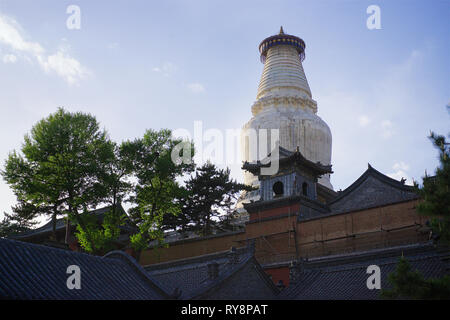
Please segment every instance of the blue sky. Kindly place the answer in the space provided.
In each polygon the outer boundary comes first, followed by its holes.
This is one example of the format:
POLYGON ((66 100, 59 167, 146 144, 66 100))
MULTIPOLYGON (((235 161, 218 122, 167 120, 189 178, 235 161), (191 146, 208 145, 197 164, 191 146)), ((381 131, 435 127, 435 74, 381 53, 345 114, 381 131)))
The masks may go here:
MULTIPOLYGON (((346 188, 365 171, 368 162, 377 169, 398 179, 402 177, 419 180, 425 170, 432 173, 438 164, 438 155, 427 138, 430 130, 443 134, 449 134, 450 117, 446 107, 450 101, 450 1, 165 1, 47 1, 0 0, 0 160, 2 165, 9 152, 20 147, 24 136, 37 121, 63 106, 68 110, 93 113, 115 141, 140 137, 147 128, 183 128, 193 131, 194 121, 202 121, 204 129, 238 129, 249 120, 263 66, 259 60, 258 45, 264 38, 277 33, 282 24, 285 32, 301 37, 306 43, 306 57, 304 67, 313 96, 318 104, 318 115, 329 124, 333 137, 332 161, 334 173, 330 179, 336 190, 346 188), (368 5, 379 5, 381 12, 381 30, 369 30, 366 25, 368 5), (69 5, 78 5, 81 11, 81 30, 67 29, 66 21, 70 15, 65 11, 69 5)), ((5 183, 0 181, 0 217, 15 201, 14 196, 5 183)), ((242 180, 239 164, 231 165, 233 177, 242 180)))

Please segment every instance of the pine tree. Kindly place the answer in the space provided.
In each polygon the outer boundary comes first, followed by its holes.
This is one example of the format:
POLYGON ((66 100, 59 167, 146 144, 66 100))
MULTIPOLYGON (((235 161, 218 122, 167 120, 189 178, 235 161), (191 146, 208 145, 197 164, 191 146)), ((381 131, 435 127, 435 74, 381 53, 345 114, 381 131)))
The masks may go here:
POLYGON ((108 199, 109 195, 105 186, 108 182, 104 179, 107 175, 106 166, 114 158, 113 145, 109 139, 105 130, 101 130, 98 122, 93 115, 79 113, 70 113, 61 108, 57 112, 43 119, 33 126, 30 133, 25 136, 25 140, 20 152, 13 151, 6 160, 5 169, 1 173, 6 182, 10 185, 18 200, 21 211, 33 208, 29 213, 29 219, 33 218, 40 214, 51 215, 54 231, 57 216, 63 216, 83 230, 91 247, 95 250, 95 243, 82 216, 90 208, 94 208, 108 199))
POLYGON ((179 226, 184 231, 189 230, 203 236, 212 234, 214 230, 229 227, 229 218, 232 214, 234 210, 234 206, 240 191, 245 190, 249 191, 254 189, 244 184, 238 183, 234 180, 230 178, 230 169, 219 169, 213 164, 208 162, 197 168, 195 173, 191 178, 186 181, 186 189, 189 196, 182 200, 183 204, 182 213, 172 223, 173 227, 179 226))
POLYGON ((13 209, 13 214, 4 213, 4 217, 0 224, 0 237, 7 237, 23 232, 31 230, 37 223, 34 218, 38 213, 37 208, 24 202, 21 202, 11 208, 13 209))
POLYGON ((418 299, 422 300, 429 299, 433 300, 444 299, 446 300, 450 298, 450 276, 445 276, 439 279, 424 279, 420 272, 416 270, 411 270, 411 266, 405 258, 401 257, 394 272, 388 275, 388 282, 392 285, 392 289, 383 289, 380 295, 382 298, 391 299, 418 299))
POLYGON ((439 236, 442 243, 450 243, 450 152, 449 143, 447 143, 445 137, 441 135, 437 135, 432 132, 430 138, 435 146, 439 151, 440 166, 437 168, 434 176, 429 176, 426 174, 423 178, 423 186, 415 185, 417 191, 420 196, 422 201, 416 206, 419 213, 430 217, 433 232, 439 236))
MULTIPOLYGON (((133 206, 130 210, 130 217, 139 229, 137 233, 131 236, 131 243, 138 252, 148 247, 150 241, 154 240, 163 243, 163 221, 168 217, 180 215, 182 205, 180 201, 185 195, 185 189, 176 181, 184 175, 192 172, 194 168, 194 163, 175 163, 172 159, 172 152, 184 141, 172 138, 171 130, 164 129, 159 131, 147 130, 143 138, 124 142, 123 147, 130 156, 133 176, 135 180, 129 200, 133 206)), ((193 147, 188 150, 190 151, 193 156, 193 147)))
MULTIPOLYGON (((429 176, 426 174, 423 178, 423 186, 421 187, 415 182, 415 187, 417 192, 421 198, 421 202, 416 206, 419 213, 430 217, 431 222, 430 225, 433 231, 438 237, 440 244, 445 246, 450 243, 450 160, 449 145, 444 136, 437 135, 432 132, 430 138, 439 151, 440 166, 437 168, 434 176, 429 176)), ((387 277, 392 286, 391 290, 383 290, 381 296, 385 298, 395 299, 399 298, 414 299, 450 299, 450 276, 445 276, 439 279, 424 279, 422 275, 417 271, 412 271, 410 266, 406 259, 402 257, 397 265, 396 271, 387 277)))

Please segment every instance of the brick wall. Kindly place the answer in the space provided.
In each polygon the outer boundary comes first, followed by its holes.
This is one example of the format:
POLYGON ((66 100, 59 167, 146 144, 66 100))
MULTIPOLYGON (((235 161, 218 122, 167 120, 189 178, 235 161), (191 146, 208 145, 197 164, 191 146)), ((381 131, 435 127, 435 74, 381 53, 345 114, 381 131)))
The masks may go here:
MULTIPOLYGON (((420 225, 424 225, 426 218, 417 214, 415 210, 416 200, 405 202, 331 216, 325 216, 319 219, 297 222, 297 216, 286 216, 282 218, 263 221, 247 224, 245 232, 224 236, 217 236, 204 239, 180 241, 172 244, 167 248, 156 250, 147 250, 141 254, 140 263, 144 265, 202 255, 227 250, 233 246, 237 247, 246 246, 246 239, 255 239, 255 256, 261 264, 293 260, 297 257, 310 257, 342 253, 410 243, 415 243, 427 240, 427 234, 419 232, 420 225)), ((276 211, 281 213, 283 208, 276 211)), ((285 206, 284 211, 289 208, 285 206)))
POLYGON ((302 222, 297 224, 297 237, 300 257, 309 257, 370 249, 388 246, 419 242, 427 240, 427 234, 419 231, 420 226, 425 224, 426 218, 417 214, 415 210, 416 200, 406 202, 353 212, 302 222))
POLYGON ((276 208, 271 209, 258 212, 252 213, 249 214, 249 221, 257 221, 257 220, 279 215, 289 213, 293 214, 299 212, 300 208, 300 204, 296 203, 288 206, 276 208))
POLYGON ((175 242, 175 243, 170 244, 168 248, 151 249, 142 252, 139 260, 140 264, 147 265, 155 263, 181 259, 222 251, 229 250, 232 246, 237 247, 245 246, 246 245, 245 241, 238 241, 246 238, 244 233, 238 233, 233 235, 218 237, 211 237, 194 241, 188 239, 175 242))

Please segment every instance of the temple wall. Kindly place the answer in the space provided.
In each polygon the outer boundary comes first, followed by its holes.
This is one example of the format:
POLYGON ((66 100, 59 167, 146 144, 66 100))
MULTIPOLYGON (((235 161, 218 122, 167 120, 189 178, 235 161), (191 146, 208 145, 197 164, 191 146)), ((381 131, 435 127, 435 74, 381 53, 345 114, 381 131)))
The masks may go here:
POLYGON ((332 216, 321 219, 317 219, 299 223, 297 235, 300 256, 305 257, 310 257, 365 250, 389 246, 426 241, 428 235, 419 231, 420 225, 424 225, 427 218, 417 214, 415 207, 417 200, 413 200, 405 202, 332 216))
POLYGON ((181 240, 169 245, 169 248, 150 249, 142 252, 139 261, 141 265, 146 265, 174 260, 182 259, 228 250, 233 246, 238 247, 244 246, 246 245, 245 241, 239 241, 245 238, 245 233, 243 232, 218 237, 216 236, 194 239, 181 240))
POLYGON ((255 255, 261 265, 292 260, 298 257, 312 257, 351 252, 424 241, 428 239, 426 233, 417 231, 421 225, 425 225, 426 218, 417 214, 415 210, 416 200, 369 209, 320 218, 296 223, 296 216, 286 216, 279 218, 247 224, 245 232, 228 235, 178 241, 167 248, 143 251, 139 262, 143 265, 180 259, 228 250, 233 246, 238 247, 246 246, 246 239, 255 239, 255 255))

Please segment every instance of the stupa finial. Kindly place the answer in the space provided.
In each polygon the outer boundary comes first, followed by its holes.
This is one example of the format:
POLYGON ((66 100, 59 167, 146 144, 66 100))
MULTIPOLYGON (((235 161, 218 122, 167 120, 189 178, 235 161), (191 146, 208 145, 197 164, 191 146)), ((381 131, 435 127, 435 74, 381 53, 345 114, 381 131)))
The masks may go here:
POLYGON ((274 46, 283 45, 287 45, 292 46, 296 48, 299 54, 301 61, 305 60, 304 59, 305 44, 303 40, 298 37, 291 35, 285 34, 282 25, 280 28, 279 34, 271 36, 265 39, 261 42, 259 46, 259 50, 261 54, 261 60, 264 64, 265 59, 268 49, 274 46))

